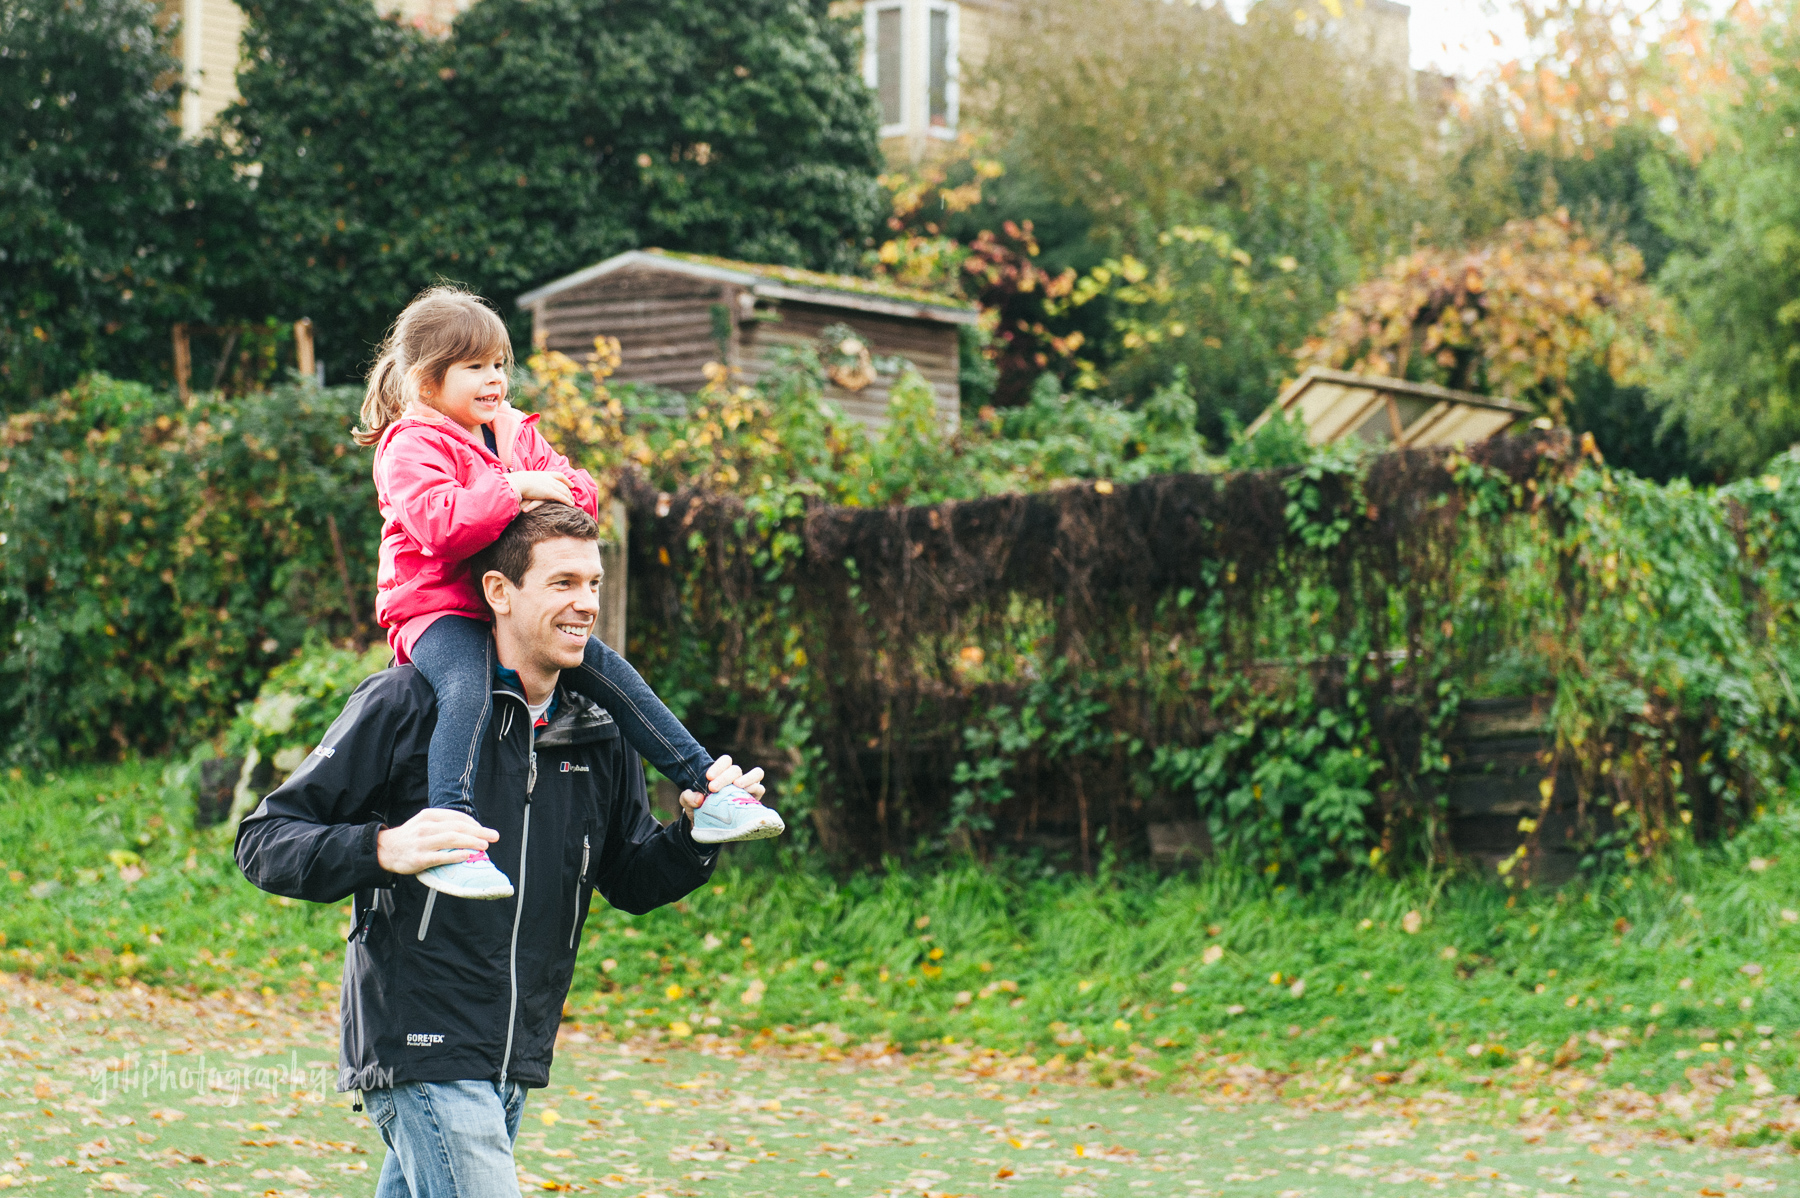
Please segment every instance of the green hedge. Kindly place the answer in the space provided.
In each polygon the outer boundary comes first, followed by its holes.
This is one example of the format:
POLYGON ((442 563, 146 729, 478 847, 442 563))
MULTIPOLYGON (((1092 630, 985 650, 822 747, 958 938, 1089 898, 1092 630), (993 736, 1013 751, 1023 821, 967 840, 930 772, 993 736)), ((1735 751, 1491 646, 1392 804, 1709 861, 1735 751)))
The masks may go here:
POLYGON ((172 396, 101 376, 7 421, 0 436, 0 730, 0 748, 15 758, 36 759, 188 744, 220 731, 272 667, 288 659, 309 636, 345 637, 370 631, 379 522, 367 457, 348 440, 359 396, 353 390, 292 386, 232 401, 203 399, 186 410, 172 396))

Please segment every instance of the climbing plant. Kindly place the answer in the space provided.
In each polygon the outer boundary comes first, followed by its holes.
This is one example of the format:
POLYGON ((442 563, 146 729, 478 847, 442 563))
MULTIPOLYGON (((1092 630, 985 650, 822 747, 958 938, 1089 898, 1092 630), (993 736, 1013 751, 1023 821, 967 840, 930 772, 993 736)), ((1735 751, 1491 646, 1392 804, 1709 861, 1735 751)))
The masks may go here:
MULTIPOLYGON (((1554 774, 1578 777, 1576 845, 1597 861, 1643 861, 1674 836, 1718 831, 1745 817, 1791 770, 1792 690, 1800 460, 1781 457, 1759 481, 1719 490, 1649 483, 1609 468, 1592 446, 1552 432, 1453 450, 1362 456, 1342 447, 1295 453, 1289 429, 1271 430, 1267 459, 1299 464, 1233 473, 1197 450, 1184 460, 1152 456, 1154 403, 1130 413, 1082 403, 1078 418, 1048 388, 1019 414, 943 435, 929 418, 925 392, 897 385, 894 432, 874 438, 822 402, 816 369, 800 357, 758 389, 718 375, 685 424, 626 435, 594 459, 613 468, 634 513, 632 655, 652 678, 675 680, 685 711, 760 760, 792 767, 781 796, 828 850, 865 859, 939 849, 1049 851, 1086 864, 1154 820, 1198 819, 1282 879, 1425 860, 1445 852, 1450 733, 1467 696, 1547 694, 1554 698, 1554 774), (1052 461, 1056 481, 1005 465, 1052 461)), ((609 402, 604 386, 567 361, 543 397, 551 425, 609 402)))

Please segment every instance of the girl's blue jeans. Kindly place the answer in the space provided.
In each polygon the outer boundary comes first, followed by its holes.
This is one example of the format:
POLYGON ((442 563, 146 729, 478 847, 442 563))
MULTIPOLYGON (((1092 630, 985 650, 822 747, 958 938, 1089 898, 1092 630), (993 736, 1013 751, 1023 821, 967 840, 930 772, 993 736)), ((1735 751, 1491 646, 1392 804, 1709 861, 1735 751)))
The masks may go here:
MULTIPOLYGON (((428 776, 430 806, 474 813, 471 790, 481 739, 491 713, 495 663, 490 624, 465 617, 446 616, 436 620, 414 644, 411 660, 433 687, 437 700, 437 721, 429 749, 428 776)), ((590 636, 582 665, 563 672, 561 682, 610 712, 627 743, 669 779, 686 790, 707 791, 706 772, 714 762, 624 658, 597 638, 590 636)))

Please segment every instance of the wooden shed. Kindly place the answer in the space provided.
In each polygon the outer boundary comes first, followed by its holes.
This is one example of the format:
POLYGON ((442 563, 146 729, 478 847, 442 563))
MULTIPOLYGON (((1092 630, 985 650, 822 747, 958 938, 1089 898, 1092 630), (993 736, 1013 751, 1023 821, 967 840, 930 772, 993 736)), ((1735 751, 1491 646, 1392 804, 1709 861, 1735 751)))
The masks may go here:
POLYGON ((1312 368, 1284 390, 1276 400, 1246 431, 1252 435, 1277 412, 1301 415, 1311 444, 1318 445, 1355 437, 1378 449, 1423 448, 1478 442, 1532 417, 1533 409, 1515 401, 1386 377, 1312 368))
MULTIPOLYGON (((778 347, 818 347, 827 328, 847 325, 872 361, 892 356, 907 359, 933 386, 941 419, 947 428, 956 428, 960 412, 958 328, 976 322, 977 309, 944 296, 857 277, 652 249, 620 254, 519 296, 518 305, 533 312, 533 344, 577 356, 590 352, 598 335, 619 338, 622 362, 614 377, 692 393, 704 385, 706 363, 724 361, 752 383, 766 371, 778 347)), ((884 422, 891 375, 879 372, 835 363, 826 393, 851 415, 877 428, 884 422)))

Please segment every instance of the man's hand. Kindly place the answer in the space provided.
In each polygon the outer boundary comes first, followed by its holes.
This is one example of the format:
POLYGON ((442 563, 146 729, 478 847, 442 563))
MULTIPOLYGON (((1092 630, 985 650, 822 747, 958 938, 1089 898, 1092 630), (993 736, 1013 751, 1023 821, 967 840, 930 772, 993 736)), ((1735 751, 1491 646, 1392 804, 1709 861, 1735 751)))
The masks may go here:
MULTIPOLYGON (((717 759, 707 773, 710 793, 715 793, 728 785, 735 784, 753 795, 760 801, 766 792, 763 783, 764 772, 760 766, 746 773, 732 761, 728 754, 717 759)), ((681 793, 680 802, 685 812, 690 813, 699 809, 708 796, 692 790, 681 793)))
POLYGON ((499 838, 498 832, 484 827, 468 814, 453 810, 429 808, 420 812, 398 828, 383 828, 377 835, 378 865, 387 872, 398 875, 415 875, 431 867, 463 861, 474 851, 484 850, 499 838))

